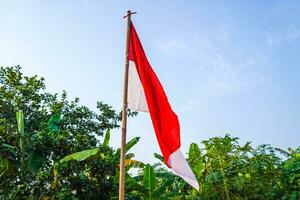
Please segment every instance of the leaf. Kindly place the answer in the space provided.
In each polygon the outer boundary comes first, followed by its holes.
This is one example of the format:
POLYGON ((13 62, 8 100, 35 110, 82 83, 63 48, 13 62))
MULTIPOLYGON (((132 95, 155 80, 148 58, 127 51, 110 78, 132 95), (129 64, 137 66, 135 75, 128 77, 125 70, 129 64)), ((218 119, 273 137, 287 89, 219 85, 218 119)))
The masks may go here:
POLYGON ((24 136, 24 116, 22 110, 20 110, 16 112, 16 115, 18 127, 18 131, 21 136, 24 136))
POLYGON ((201 155, 201 151, 199 147, 196 143, 192 143, 190 146, 189 151, 189 161, 192 162, 195 160, 197 160, 202 157, 201 155))
POLYGON ((61 115, 59 114, 55 114, 52 116, 51 117, 48 122, 48 126, 50 130, 56 132, 60 130, 61 115))
POLYGON ((148 191, 147 192, 146 196, 151 199, 153 198, 153 193, 157 188, 157 181, 156 176, 154 172, 153 167, 149 164, 148 163, 145 167, 144 171, 144 175, 143 184, 144 188, 148 191))
POLYGON ((57 164, 55 164, 52 170, 53 180, 53 182, 51 184, 51 188, 54 189, 56 188, 58 180, 58 173, 57 164))
POLYGON ((220 182, 222 179, 222 174, 221 176, 220 172, 213 172, 209 173, 205 178, 205 181, 212 183, 215 182, 220 182))
POLYGON ((134 191, 134 190, 142 193, 146 193, 147 192, 143 186, 141 185, 133 178, 127 173, 125 174, 126 190, 127 191, 134 191))
POLYGON ((127 143, 126 146, 126 152, 127 152, 136 144, 137 144, 140 139, 140 137, 136 137, 134 138, 127 143))
POLYGON ((154 157, 161 161, 161 162, 165 163, 163 156, 159 155, 161 154, 154 153, 154 157))
POLYGON ((283 150, 279 148, 274 148, 276 152, 277 150, 278 152, 286 157, 289 157, 291 154, 287 151, 283 150))
POLYGON ((134 168, 143 168, 145 165, 143 162, 131 159, 126 159, 125 162, 125 167, 129 168, 127 169, 134 168))
POLYGON ((3 158, 0 157, 0 177, 1 177, 7 174, 12 170, 11 165, 11 164, 7 159, 3 158))
POLYGON ((168 187, 171 186, 174 180, 172 179, 168 179, 164 182, 163 182, 155 192, 155 196, 156 198, 160 198, 161 195, 163 195, 168 187))
POLYGON ((20 110, 16 112, 16 115, 18 127, 18 131, 20 136, 19 140, 19 144, 21 152, 24 152, 24 116, 22 110, 20 110))
POLYGON ((58 180, 58 165, 60 164, 69 162, 73 160, 78 161, 83 161, 90 158, 95 156, 99 154, 102 159, 104 157, 103 153, 100 153, 100 149, 98 148, 93 148, 95 149, 90 149, 78 152, 68 155, 61 159, 57 162, 55 163, 53 168, 52 171, 53 177, 53 181, 51 185, 51 188, 54 189, 56 188, 58 180))
POLYGON ((83 161, 92 157, 100 153, 100 149, 98 148, 93 148, 95 149, 91 149, 78 152, 71 154, 67 156, 66 156, 58 161, 59 165, 60 164, 71 161, 72 160, 79 161, 83 161))
POLYGON ((30 171, 35 172, 37 171, 42 167, 44 159, 42 155, 39 152, 35 151, 30 154, 28 159, 26 163, 27 167, 30 171))
POLYGON ((126 159, 131 159, 135 157, 135 154, 133 153, 127 153, 126 155, 126 159))
POLYGON ((193 171, 196 175, 198 179, 201 177, 205 165, 203 160, 202 157, 201 151, 198 145, 194 143, 193 142, 190 146, 189 151, 189 163, 193 171))
POLYGON ((17 151, 18 151, 17 147, 13 146, 12 146, 8 144, 3 143, 2 146, 3 147, 8 148, 9 152, 12 152, 10 153, 15 154, 13 155, 17 157, 17 151))
POLYGON ((110 129, 107 129, 104 139, 103 146, 108 146, 109 145, 110 137, 110 129))

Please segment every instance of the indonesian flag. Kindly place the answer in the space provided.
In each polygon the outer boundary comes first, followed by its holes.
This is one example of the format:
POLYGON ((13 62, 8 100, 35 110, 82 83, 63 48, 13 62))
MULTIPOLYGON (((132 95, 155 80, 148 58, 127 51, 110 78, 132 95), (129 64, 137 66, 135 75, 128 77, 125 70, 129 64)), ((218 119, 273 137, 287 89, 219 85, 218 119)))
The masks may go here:
POLYGON ((154 128, 159 145, 166 164, 170 168, 179 176, 196 189, 199 189, 198 181, 192 171, 185 158, 180 150, 181 143, 180 142, 180 125, 177 116, 173 111, 168 101, 168 99, 158 78, 149 63, 137 34, 131 21, 130 28, 129 51, 129 61, 128 94, 128 108, 137 111, 149 112, 151 117, 154 128))

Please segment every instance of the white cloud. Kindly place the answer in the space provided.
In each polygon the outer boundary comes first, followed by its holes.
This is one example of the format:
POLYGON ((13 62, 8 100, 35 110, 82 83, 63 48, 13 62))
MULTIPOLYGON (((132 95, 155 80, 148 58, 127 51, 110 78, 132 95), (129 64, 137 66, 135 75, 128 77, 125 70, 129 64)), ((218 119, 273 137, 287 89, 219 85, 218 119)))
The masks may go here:
POLYGON ((186 76, 196 77, 192 81, 193 88, 198 95, 192 99, 187 99, 181 110, 182 112, 191 110, 198 107, 200 101, 210 100, 212 98, 229 95, 241 92, 251 86, 259 84, 266 80, 266 75, 261 68, 263 67, 266 61, 266 56, 260 52, 250 54, 251 51, 232 47, 234 43, 232 30, 223 26, 222 28, 211 30, 205 33, 193 34, 178 34, 177 36, 169 37, 164 41, 160 43, 159 48, 164 55, 168 56, 173 60, 186 63, 185 67, 192 66, 184 73, 191 73, 186 76))
POLYGON ((202 77, 201 73, 210 76, 206 79, 218 81, 215 83, 231 83, 232 86, 252 84, 263 80, 263 73, 258 69, 264 62, 266 58, 262 55, 251 55, 241 54, 236 57, 231 55, 228 52, 240 51, 240 49, 233 49, 229 46, 221 42, 217 44, 215 37, 219 36, 197 35, 192 37, 182 37, 168 39, 160 46, 160 50, 166 55, 172 57, 172 59, 183 60, 187 63, 187 66, 193 66, 193 71, 198 73, 202 77))
POLYGON ((269 31, 265 33, 266 37, 266 42, 268 46, 272 46, 289 44, 300 38, 300 27, 297 26, 293 24, 294 25, 290 25, 286 28, 283 28, 276 32, 272 31, 274 32, 269 31))

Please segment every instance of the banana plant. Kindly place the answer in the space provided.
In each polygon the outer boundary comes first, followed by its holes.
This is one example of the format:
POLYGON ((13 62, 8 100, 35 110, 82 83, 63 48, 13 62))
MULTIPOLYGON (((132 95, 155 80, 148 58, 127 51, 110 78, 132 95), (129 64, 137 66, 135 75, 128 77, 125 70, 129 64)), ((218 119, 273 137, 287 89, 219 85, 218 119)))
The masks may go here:
POLYGON ((168 179, 163 182, 159 182, 159 180, 156 175, 154 171, 154 169, 150 164, 146 164, 143 170, 143 178, 142 182, 137 180, 141 177, 140 176, 134 177, 126 176, 126 182, 127 190, 130 191, 134 191, 139 193, 143 196, 144 200, 148 200, 161 199, 165 194, 166 196, 166 189, 173 183, 173 179, 168 179))
MULTIPOLYGON (((67 163, 73 161, 78 161, 78 162, 87 160, 88 159, 104 159, 105 157, 105 155, 101 152, 99 148, 94 148, 86 150, 85 150, 73 153, 66 156, 54 163, 52 171, 53 179, 53 181, 51 185, 51 188, 54 189, 56 188, 58 181, 58 169, 61 164, 67 163)), ((58 127, 59 122, 60 121, 56 120, 61 118, 56 116, 55 118, 52 117, 49 122, 48 125, 50 129, 53 129, 58 131, 59 129, 59 125, 58 127)), ((107 129, 104 139, 103 146, 108 146, 109 142, 110 134, 110 129, 107 129)))
POLYGON ((103 153, 102 154, 99 148, 94 148, 92 149, 86 150, 74 153, 66 156, 55 163, 53 169, 52 168, 53 181, 51 185, 51 188, 54 189, 56 188, 58 181, 58 169, 59 165, 64 164, 62 163, 67 163, 71 161, 82 161, 93 158, 97 158, 104 159, 105 157, 103 153))
POLYGON ((25 132, 24 123, 24 115, 22 111, 23 110, 20 110, 16 112, 16 118, 18 130, 19 140, 19 148, 3 143, 1 145, 10 151, 15 158, 14 158, 13 162, 8 159, 3 157, 0 157, 0 177, 13 172, 14 170, 18 170, 24 173, 30 172, 35 173, 39 170, 43 163, 44 159, 37 151, 30 151, 26 152, 26 145, 27 145, 25 136, 26 136, 25 132))
MULTIPOLYGON (((127 171, 131 168, 140 168, 144 167, 144 163, 143 163, 140 161, 139 161, 132 159, 134 156, 134 154, 132 153, 128 153, 130 149, 138 143, 140 139, 140 137, 136 137, 130 140, 130 141, 126 143, 125 149, 127 154, 126 153, 126 158, 125 163, 126 171, 127 171)), ((109 145, 110 137, 110 129, 108 129, 105 135, 103 143, 103 146, 107 146, 109 145)), ((118 153, 120 153, 120 149, 118 149, 118 153)))
MULTIPOLYGON (((73 161, 78 161, 78 162, 87 160, 88 159, 104 159, 105 155, 101 152, 99 148, 92 148, 94 149, 90 149, 74 153, 66 156, 56 162, 55 163, 52 170, 53 180, 52 185, 51 183, 51 188, 54 189, 56 188, 58 181, 58 169, 61 164, 67 163, 73 161)), ((126 155, 126 160, 125 164, 127 172, 131 167, 136 167, 140 168, 144 166, 144 163, 141 162, 136 160, 133 160, 134 154, 130 153, 126 155)), ((59 129, 60 117, 58 116, 53 116, 49 121, 48 125, 50 129, 54 131, 58 131, 59 129)), ((133 146, 137 144, 140 138, 139 137, 135 137, 126 144, 126 152, 128 152, 133 146)), ((106 134, 105 132, 104 140, 102 144, 104 146, 109 146, 110 136, 110 129, 107 129, 106 134)))
POLYGON ((127 171, 132 168, 142 168, 146 165, 143 162, 136 160, 133 159, 134 155, 133 153, 128 153, 131 148, 139 142, 140 138, 141 137, 136 137, 132 139, 128 142, 127 142, 125 147, 126 153, 126 158, 125 163, 126 171, 127 171))

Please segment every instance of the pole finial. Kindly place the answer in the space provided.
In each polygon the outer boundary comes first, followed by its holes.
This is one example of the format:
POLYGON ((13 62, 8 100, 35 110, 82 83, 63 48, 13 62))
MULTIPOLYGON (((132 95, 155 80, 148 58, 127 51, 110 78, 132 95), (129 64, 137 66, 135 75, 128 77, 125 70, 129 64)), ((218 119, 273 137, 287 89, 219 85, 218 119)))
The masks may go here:
POLYGON ((134 14, 137 14, 137 12, 133 12, 130 10, 128 10, 127 13, 127 15, 122 18, 124 18, 128 17, 134 14))

